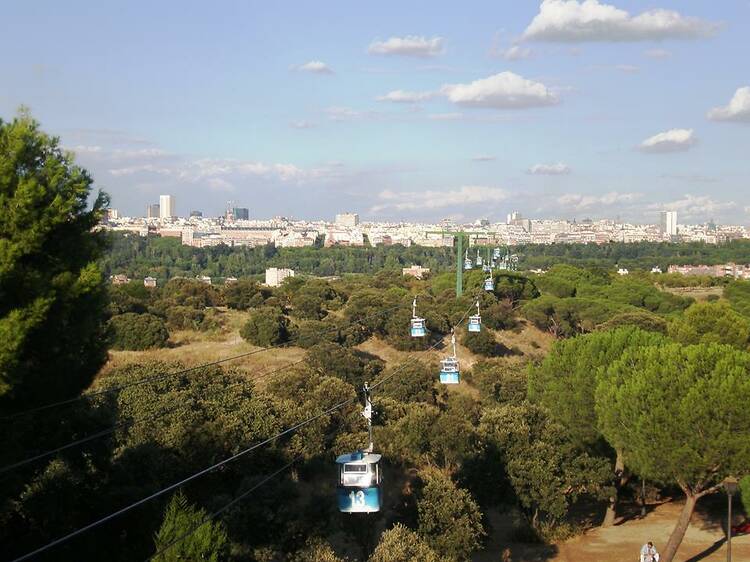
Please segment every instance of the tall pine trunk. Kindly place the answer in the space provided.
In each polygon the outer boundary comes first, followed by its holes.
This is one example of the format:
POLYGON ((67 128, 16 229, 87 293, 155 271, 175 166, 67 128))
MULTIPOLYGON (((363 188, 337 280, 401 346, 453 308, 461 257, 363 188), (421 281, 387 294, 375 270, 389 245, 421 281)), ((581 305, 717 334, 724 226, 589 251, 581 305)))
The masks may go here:
POLYGON ((620 489, 627 483, 627 478, 624 471, 624 463, 623 456, 620 450, 617 450, 614 470, 617 478, 613 495, 609 499, 608 506, 602 523, 602 527, 606 527, 613 526, 616 520, 617 512, 617 507, 620 489))
POLYGON ((696 494, 691 491, 686 493, 686 501, 681 512, 678 520, 671 534, 661 557, 661 562, 672 562, 683 539, 688 527, 698 499, 701 494, 696 494))

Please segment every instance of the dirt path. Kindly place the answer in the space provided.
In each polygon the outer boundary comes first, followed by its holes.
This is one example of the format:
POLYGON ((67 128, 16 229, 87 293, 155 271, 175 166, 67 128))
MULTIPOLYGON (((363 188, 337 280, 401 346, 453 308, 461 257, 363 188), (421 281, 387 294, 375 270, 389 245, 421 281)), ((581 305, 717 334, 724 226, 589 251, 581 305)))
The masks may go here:
MULTIPOLYGON (((630 521, 606 529, 598 528, 590 531, 584 535, 557 545, 558 553, 546 559, 550 562, 636 562, 641 545, 651 539, 659 550, 663 549, 681 508, 681 503, 673 502, 659 506, 644 518, 630 521)), ((714 523, 706 520, 696 513, 693 517, 692 521, 675 559, 679 562, 724 562, 727 556, 724 532, 714 523)), ((750 562, 750 535, 732 538, 732 558, 734 562, 750 562)), ((525 559, 513 557, 514 562, 520 562, 525 559)))

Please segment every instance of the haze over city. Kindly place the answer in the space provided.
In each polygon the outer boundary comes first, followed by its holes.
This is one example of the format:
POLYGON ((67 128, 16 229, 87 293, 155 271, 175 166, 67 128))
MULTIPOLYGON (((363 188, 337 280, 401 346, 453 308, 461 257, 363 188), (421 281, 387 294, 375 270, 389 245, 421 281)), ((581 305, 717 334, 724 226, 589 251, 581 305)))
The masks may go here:
POLYGON ((357 212, 364 220, 469 221, 482 217, 501 222, 512 209, 534 218, 614 218, 656 225, 661 210, 678 211, 681 222, 747 223, 749 216, 747 150, 750 127, 750 81, 745 53, 750 52, 750 3, 743 1, 549 1, 535 2, 315 4, 184 2, 178 10, 168 3, 113 4, 24 2, 5 6, 4 19, 17 22, 0 33, 0 49, 14 56, 1 59, 0 115, 11 116, 20 105, 28 105, 47 131, 60 136, 123 215, 142 216, 160 194, 174 194, 184 214, 199 208, 209 217, 223 214, 228 200, 240 201, 253 217, 292 216, 304 219, 329 218, 345 209, 357 212))

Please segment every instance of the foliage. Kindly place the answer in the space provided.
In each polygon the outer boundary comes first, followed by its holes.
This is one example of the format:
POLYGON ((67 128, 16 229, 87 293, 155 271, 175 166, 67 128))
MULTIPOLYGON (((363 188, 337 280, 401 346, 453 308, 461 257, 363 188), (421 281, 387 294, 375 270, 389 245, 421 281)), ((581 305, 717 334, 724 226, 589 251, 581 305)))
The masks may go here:
POLYGON ((382 534, 376 548, 370 557, 368 562, 410 562, 414 561, 425 562, 439 562, 443 560, 436 553, 418 534, 398 522, 396 525, 382 534))
POLYGON ((578 297, 572 298, 560 298, 549 296, 543 296, 525 304, 522 309, 524 316, 538 328, 561 337, 569 337, 579 334, 593 331, 596 327, 610 319, 618 313, 628 308, 624 305, 618 304, 607 300, 578 297))
POLYGON ((250 343, 257 346, 266 347, 280 344, 286 342, 289 337, 289 321, 281 312, 278 308, 268 306, 250 312, 248 320, 243 326, 240 331, 241 337, 250 343))
POLYGON ((92 231, 108 202, 103 192, 93 198, 93 206, 89 209, 93 181, 85 170, 74 164, 72 156, 60 149, 59 140, 42 132, 37 122, 22 110, 11 122, 0 121, 0 225, 0 408, 18 408, 76 395, 87 386, 106 359, 105 317, 106 293, 101 272, 96 262, 102 254, 104 240, 100 234, 92 231))
POLYGON ((526 399, 527 389, 527 367, 520 363, 510 363, 506 360, 494 359, 484 359, 475 363, 471 370, 471 382, 479 391, 484 402, 501 404, 506 403, 517 403, 526 399))
POLYGON ((618 313, 598 327, 599 330, 612 330, 620 327, 629 326, 633 326, 645 331, 658 332, 656 333, 667 334, 667 321, 662 317, 654 313, 644 310, 633 310, 618 313))
POLYGON ((723 345, 703 344, 689 346, 669 345, 630 348, 605 371, 599 374, 595 397, 596 411, 602 431, 609 442, 625 451, 631 467, 644 477, 664 483, 678 484, 697 492, 731 473, 744 474, 750 470, 750 450, 745 433, 734 429, 749 427, 750 413, 746 406, 750 397, 750 382, 745 374, 750 364, 750 354, 723 345))
POLYGON ((404 403, 417 402, 436 404, 437 393, 435 387, 437 364, 427 364, 418 361, 405 361, 387 369, 375 380, 375 385, 383 381, 378 393, 404 403))
POLYGON ((254 308, 262 305, 264 300, 271 295, 270 289, 264 288, 257 282, 248 278, 242 278, 225 286, 223 293, 224 301, 227 307, 238 310, 246 310, 250 308, 254 308))
POLYGON ((340 378, 358 389, 362 388, 364 382, 374 380, 383 369, 384 365, 382 361, 363 352, 349 349, 335 343, 323 342, 308 348, 305 358, 307 365, 314 371, 320 374, 340 378))
POLYGON ((525 402, 518 404, 507 404, 484 410, 480 425, 480 434, 500 451, 505 461, 508 477, 521 504, 536 516, 539 511, 552 520, 558 520, 566 514, 570 505, 580 494, 594 494, 603 489, 609 477, 609 466, 605 460, 592 457, 576 448, 566 435, 563 427, 552 421, 544 409, 525 402))
POLYGON ((744 280, 736 280, 729 283, 724 289, 723 295, 728 301, 731 304, 732 308, 744 316, 750 318, 750 281, 744 280))
POLYGON ((158 317, 148 313, 144 314, 126 313, 110 318, 109 325, 111 336, 112 348, 122 350, 141 350, 166 346, 169 338, 169 333, 163 320, 158 317))
POLYGON ((437 553, 459 560, 469 560, 472 552, 478 549, 485 534, 482 522, 482 514, 476 502, 467 491, 457 487, 448 475, 438 469, 426 469, 419 473, 424 485, 417 503, 419 525, 418 532, 437 553))
POLYGON ((576 444, 582 447, 593 446, 600 437, 594 403, 597 373, 612 364, 627 350, 645 346, 666 344, 666 339, 661 335, 631 327, 625 327, 605 332, 599 332, 556 342, 540 365, 530 368, 528 381, 529 399, 548 409, 552 418, 563 426, 576 444))
POLYGON ((178 491, 173 496, 166 508, 162 525, 154 539, 155 549, 158 555, 153 559, 160 562, 168 562, 184 560, 207 560, 211 562, 220 562, 229 558, 229 542, 226 530, 221 522, 206 521, 207 513, 202 509, 197 508, 190 504, 182 492, 178 491))
POLYGON ((719 343, 731 345, 739 349, 747 349, 750 338, 750 320, 736 312, 726 302, 718 302, 714 303, 697 303, 688 308, 680 317, 674 319, 669 326, 669 334, 671 338, 685 345, 701 343, 719 343))
POLYGON ((473 353, 487 357, 496 357, 509 354, 510 350, 503 344, 496 340, 494 332, 485 326, 478 332, 470 332, 464 329, 464 334, 461 343, 473 353))

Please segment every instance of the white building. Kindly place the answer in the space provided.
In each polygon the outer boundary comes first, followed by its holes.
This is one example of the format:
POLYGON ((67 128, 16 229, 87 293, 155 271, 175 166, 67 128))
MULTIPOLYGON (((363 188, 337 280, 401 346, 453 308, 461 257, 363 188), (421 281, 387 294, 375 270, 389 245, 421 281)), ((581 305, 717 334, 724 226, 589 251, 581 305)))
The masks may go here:
POLYGON ((170 219, 176 216, 175 210, 174 197, 171 195, 160 195, 159 211, 159 215, 160 219, 170 219))
POLYGON ((293 270, 284 268, 268 268, 265 272, 265 285, 272 287, 276 287, 280 286, 284 279, 290 277, 294 277, 295 274, 293 270))
POLYGON ((359 215, 356 213, 342 213, 336 215, 335 219, 335 223, 337 226, 350 227, 355 227, 359 225, 359 215))
POLYGON ((677 236, 677 211, 662 211, 660 214, 660 229, 661 233, 667 236, 677 236))

